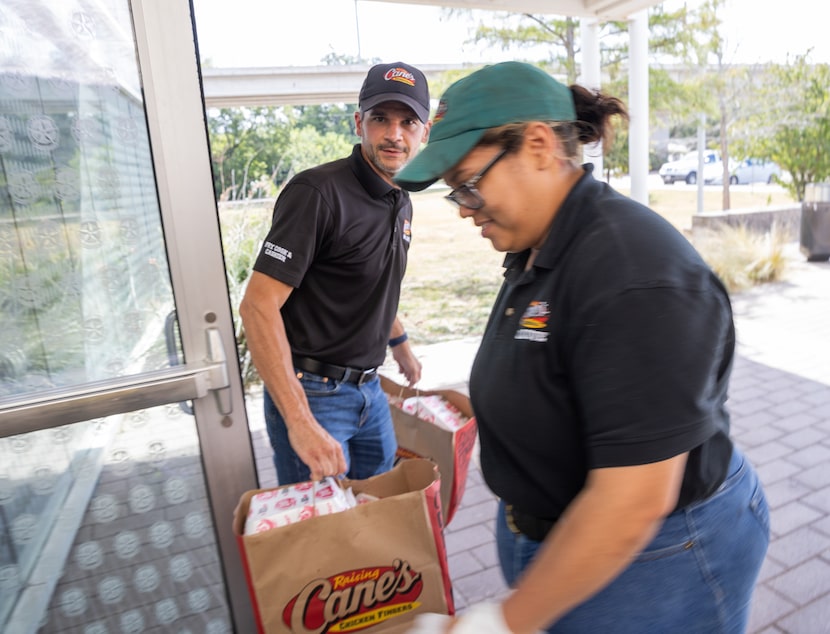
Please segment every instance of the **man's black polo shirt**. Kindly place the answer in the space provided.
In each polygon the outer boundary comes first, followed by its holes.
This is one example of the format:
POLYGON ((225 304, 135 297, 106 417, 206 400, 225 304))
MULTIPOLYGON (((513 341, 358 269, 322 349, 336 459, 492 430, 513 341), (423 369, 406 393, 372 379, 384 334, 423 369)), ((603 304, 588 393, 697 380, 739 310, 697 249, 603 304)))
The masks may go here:
POLYGON ((253 269, 295 287, 281 312, 293 354, 311 357, 323 362, 361 368, 373 368, 383 363, 391 327, 397 312, 401 281, 405 272, 411 235, 412 208, 408 193, 386 183, 363 158, 358 143, 349 157, 303 171, 290 181, 276 201, 271 228, 253 269))
POLYGON ((506 274, 471 373, 470 392, 480 432, 482 472, 491 490, 523 513, 543 518, 557 519, 583 486, 589 469, 652 463, 691 450, 678 507, 707 496, 719 486, 726 474, 732 445, 728 437, 729 419, 725 404, 735 342, 730 302, 726 290, 685 238, 660 216, 596 180, 588 171, 569 194, 554 219, 551 230, 530 271, 523 271, 529 252, 509 254, 505 260, 506 274))

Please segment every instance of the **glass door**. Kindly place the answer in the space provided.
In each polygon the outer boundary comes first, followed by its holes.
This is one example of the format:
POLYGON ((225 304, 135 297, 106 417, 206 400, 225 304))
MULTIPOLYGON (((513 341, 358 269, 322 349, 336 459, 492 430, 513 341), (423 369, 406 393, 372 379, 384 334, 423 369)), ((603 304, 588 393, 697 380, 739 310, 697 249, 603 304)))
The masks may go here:
POLYGON ((239 494, 257 485, 240 377, 212 183, 191 7, 183 0, 3 0, 0 9, 0 570, 0 631, 7 633, 249 632, 254 630, 241 563, 230 526, 239 494))

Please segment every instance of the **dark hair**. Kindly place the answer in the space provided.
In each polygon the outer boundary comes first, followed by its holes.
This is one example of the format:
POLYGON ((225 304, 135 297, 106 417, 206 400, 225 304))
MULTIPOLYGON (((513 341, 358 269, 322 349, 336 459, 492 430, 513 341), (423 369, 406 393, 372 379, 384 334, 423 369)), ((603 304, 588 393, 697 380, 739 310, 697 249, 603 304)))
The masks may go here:
MULTIPOLYGON (((618 115, 628 120, 627 109, 620 99, 606 95, 597 90, 591 90, 576 84, 569 87, 573 98, 577 117, 576 121, 551 121, 547 122, 558 137, 568 158, 579 158, 582 145, 600 141, 604 141, 604 149, 608 149, 613 138, 613 131, 610 125, 611 117, 618 115)), ((478 145, 500 145, 510 152, 517 150, 521 143, 528 122, 518 122, 490 129, 483 136, 478 145)))
POLYGON ((569 87, 571 91, 578 120, 572 124, 577 128, 579 143, 586 144, 601 141, 608 142, 612 141, 612 130, 609 124, 611 116, 618 115, 628 120, 628 113, 626 107, 620 99, 606 95, 598 90, 593 90, 574 84, 569 87))

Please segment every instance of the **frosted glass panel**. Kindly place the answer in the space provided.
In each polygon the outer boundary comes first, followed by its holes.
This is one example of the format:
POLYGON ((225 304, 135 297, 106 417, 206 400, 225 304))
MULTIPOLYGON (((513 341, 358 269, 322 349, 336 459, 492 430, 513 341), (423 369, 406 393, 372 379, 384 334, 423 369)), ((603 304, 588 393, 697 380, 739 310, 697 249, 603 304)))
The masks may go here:
POLYGON ((172 296, 131 23, 126 0, 4 0, 0 6, 0 322, 0 398, 145 372, 167 365, 163 323, 173 308, 172 296))

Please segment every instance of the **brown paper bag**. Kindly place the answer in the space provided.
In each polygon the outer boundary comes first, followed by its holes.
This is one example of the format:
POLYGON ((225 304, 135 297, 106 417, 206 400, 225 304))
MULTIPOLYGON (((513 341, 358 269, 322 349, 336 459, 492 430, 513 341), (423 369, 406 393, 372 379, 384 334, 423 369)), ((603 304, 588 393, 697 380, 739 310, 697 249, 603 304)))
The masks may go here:
POLYGON ((241 496, 232 527, 240 550, 260 634, 287 632, 306 634, 364 631, 387 634, 406 631, 416 615, 424 612, 455 613, 440 511, 440 480, 436 466, 428 460, 407 460, 398 464, 389 472, 364 480, 343 480, 343 486, 351 487, 355 495, 362 492, 381 498, 342 512, 317 517, 250 535, 243 535, 251 497, 262 490, 248 491, 241 496))
POLYGON ((398 384, 384 376, 380 376, 382 387, 387 394, 396 398, 407 398, 418 395, 441 395, 470 419, 459 429, 450 431, 404 411, 398 407, 390 405, 398 446, 398 456, 402 458, 427 458, 436 463, 439 469, 441 478, 441 498, 445 524, 449 524, 455 513, 464 493, 469 465, 477 435, 477 427, 468 396, 452 390, 418 391, 398 384))

